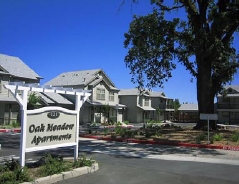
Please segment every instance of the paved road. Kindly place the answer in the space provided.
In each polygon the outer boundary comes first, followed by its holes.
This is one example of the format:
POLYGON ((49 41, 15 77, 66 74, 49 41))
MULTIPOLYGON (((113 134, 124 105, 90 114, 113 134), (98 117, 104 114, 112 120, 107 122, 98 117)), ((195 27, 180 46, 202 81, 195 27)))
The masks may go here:
MULTIPOLYGON (((135 183, 139 184, 144 183, 161 183, 165 184, 169 183, 186 184, 192 183, 229 184, 236 184, 239 180, 238 169, 239 171, 239 151, 218 150, 202 149, 194 149, 177 147, 153 145, 130 144, 126 143, 108 142, 99 140, 80 138, 80 144, 79 148, 80 154, 84 153, 89 157, 96 159, 99 163, 100 169, 95 173, 60 182, 60 184, 97 183, 113 184, 124 183, 135 183)), ((0 141, 2 144, 2 148, 0 151, 0 159, 10 155, 19 156, 19 142, 20 134, 14 134, 7 133, 3 134, 0 134, 0 141)), ((65 156, 73 156, 73 149, 71 152, 71 148, 62 148, 60 149, 52 150, 53 153, 60 153, 65 156)), ((45 152, 35 152, 26 154, 27 161, 31 160, 35 160, 41 156, 45 152)))
POLYGON ((222 184, 238 184, 239 178, 238 172, 239 166, 219 164, 214 164, 194 162, 172 161, 168 161, 155 159, 139 158, 135 158, 116 155, 96 154, 89 154, 88 157, 92 157, 98 161, 100 169, 96 173, 84 175, 76 178, 72 178, 67 180, 58 182, 58 184, 88 184, 92 183, 103 184, 143 184, 147 183, 154 184, 222 184))

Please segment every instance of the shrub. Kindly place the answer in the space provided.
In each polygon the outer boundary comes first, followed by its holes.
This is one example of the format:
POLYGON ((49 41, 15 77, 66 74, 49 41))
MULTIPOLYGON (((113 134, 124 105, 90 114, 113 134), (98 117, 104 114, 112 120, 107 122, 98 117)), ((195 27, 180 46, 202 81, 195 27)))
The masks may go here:
POLYGON ((200 142, 206 140, 206 134, 202 132, 202 133, 199 134, 196 138, 196 143, 198 144, 202 143, 200 142))
POLYGON ((82 156, 78 158, 73 164, 73 168, 75 168, 87 166, 89 167, 92 166, 93 163, 95 163, 95 161, 91 159, 86 159, 85 155, 80 155, 82 156))
POLYGON ((124 121, 124 122, 127 126, 129 123, 129 121, 124 121))
POLYGON ((11 126, 14 128, 20 127, 20 123, 16 121, 12 121, 11 126))
POLYGON ((32 181, 32 179, 29 174, 27 168, 28 167, 25 167, 21 168, 19 161, 13 159, 10 161, 8 161, 1 166, 0 171, 0 183, 11 184, 16 184, 21 183, 27 181, 32 181))
POLYGON ((221 141, 223 138, 222 134, 218 133, 217 133, 213 136, 213 140, 216 141, 221 141))
POLYGON ((236 142, 238 142, 239 140, 239 132, 237 132, 235 131, 231 136, 231 141, 236 142))
POLYGON ((65 164, 63 164, 63 158, 59 156, 52 155, 48 153, 42 157, 40 162, 43 162, 43 164, 41 168, 39 169, 39 173, 43 176, 53 175, 54 174, 58 174, 65 171, 69 169, 69 167, 65 164))

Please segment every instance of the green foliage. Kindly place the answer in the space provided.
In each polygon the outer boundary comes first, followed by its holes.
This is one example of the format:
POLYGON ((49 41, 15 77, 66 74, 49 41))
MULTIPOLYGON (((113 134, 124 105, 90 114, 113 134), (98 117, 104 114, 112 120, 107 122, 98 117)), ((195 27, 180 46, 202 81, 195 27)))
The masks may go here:
POLYGON ((54 156, 50 154, 46 153, 48 154, 45 154, 42 158, 42 159, 44 163, 44 165, 40 168, 39 173, 43 176, 50 176, 48 175, 58 174, 67 170, 69 170, 69 166, 68 166, 63 163, 63 158, 58 156, 54 156))
POLYGON ((135 132, 135 131, 129 129, 124 127, 118 126, 115 127, 115 132, 116 134, 121 136, 123 139, 125 137, 130 138, 134 137, 136 133, 135 132))
POLYGON ((28 171, 27 167, 25 167, 21 168, 19 161, 12 159, 11 161, 7 161, 5 164, 0 167, 0 183, 12 184, 16 184, 21 183, 27 181, 32 181, 32 179, 29 174, 28 171))
POLYGON ((235 131, 231 136, 230 138, 232 140, 230 141, 237 142, 239 141, 239 132, 235 131))
POLYGON ((217 141, 221 141, 223 138, 222 134, 218 133, 216 133, 215 135, 214 133, 213 140, 217 141))
POLYGON ((87 159, 85 155, 80 155, 82 156, 78 158, 73 164, 73 168, 75 168, 87 166, 89 167, 92 166, 93 163, 94 165, 95 161, 91 159, 87 159))
POLYGON ((129 121, 124 121, 124 122, 127 126, 129 123, 129 121))
POLYGON ((40 102, 40 98, 41 97, 37 96, 38 95, 34 92, 30 94, 28 98, 27 108, 30 110, 32 110, 38 108, 38 103, 40 102))
POLYGON ((238 3, 229 3, 226 1, 207 1, 207 3, 202 3, 202 1, 177 1, 177 3, 166 3, 166 1, 159 1, 151 0, 155 7, 151 13, 144 16, 134 16, 129 28, 128 32, 124 34, 125 37, 124 46, 128 51, 125 57, 125 62, 132 75, 132 82, 137 84, 139 88, 147 88, 160 87, 172 77, 172 72, 176 67, 177 64, 181 64, 187 69, 193 78, 197 80, 198 97, 199 113, 213 113, 213 108, 215 95, 222 90, 223 86, 232 80, 239 67, 239 55, 237 52, 238 48, 235 48, 233 43, 236 39, 234 37, 238 31, 239 25, 239 7, 238 3), (180 18, 178 18, 178 11, 180 11, 180 18))
POLYGON ((196 143, 199 144, 202 142, 200 141, 205 141, 206 139, 206 134, 203 132, 199 134, 196 138, 196 143))
MULTIPOLYGON (((60 173, 62 172, 71 170, 75 168, 87 166, 92 166, 92 164, 96 162, 92 159, 88 159, 83 155, 73 162, 71 161, 63 161, 63 158, 57 155, 45 154, 39 161, 35 166, 39 167, 38 168, 38 172, 36 173, 37 177, 42 177, 60 173)), ((16 184, 20 183, 33 181, 33 178, 30 177, 29 169, 26 166, 22 168, 21 167, 18 160, 11 159, 13 160, 9 161, 8 161, 2 165, 0 163, 0 183, 9 184, 16 184)))
POLYGON ((14 128, 20 127, 20 123, 16 121, 12 121, 11 126, 14 128))

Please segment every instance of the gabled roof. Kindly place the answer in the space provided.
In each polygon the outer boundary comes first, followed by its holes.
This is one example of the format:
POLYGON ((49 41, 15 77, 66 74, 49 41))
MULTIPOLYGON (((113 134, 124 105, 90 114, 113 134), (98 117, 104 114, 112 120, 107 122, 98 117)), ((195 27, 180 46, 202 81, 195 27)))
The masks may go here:
POLYGON ((166 95, 165 97, 163 92, 158 92, 150 91, 150 96, 152 97, 156 97, 167 98, 166 95))
POLYGON ((139 88, 133 88, 131 89, 120 89, 118 96, 119 95, 120 96, 129 95, 133 96, 134 95, 135 96, 136 94, 136 96, 141 94, 139 90, 137 89, 139 88))
POLYGON ((133 88, 129 89, 121 89, 119 93, 119 97, 120 95, 123 96, 129 95, 134 96, 143 95, 153 97, 157 97, 166 98, 168 97, 163 96, 163 92, 157 92, 146 90, 139 92, 141 91, 137 88, 133 88))
POLYGON ((239 85, 230 85, 226 86, 223 88, 227 89, 231 88, 232 89, 239 93, 239 85))
POLYGON ((6 54, 0 54, 0 70, 2 74, 6 74, 11 75, 17 77, 25 78, 30 79, 41 79, 42 77, 40 76, 23 62, 22 60, 17 57, 5 55, 6 54))
POLYGON ((227 85, 229 86, 225 86, 224 88, 226 91, 225 96, 222 94, 219 94, 216 96, 220 97, 224 96, 224 97, 238 97, 239 95, 239 85, 227 85))
POLYGON ((178 111, 198 111, 198 104, 183 104, 179 107, 178 111))
POLYGON ((60 86, 75 86, 79 85, 82 86, 93 85, 93 86, 98 82, 102 80, 102 74, 107 78, 110 83, 110 86, 115 87, 114 83, 110 80, 108 76, 100 69, 95 69, 93 70, 86 70, 76 71, 66 72, 62 73, 56 77, 46 83, 45 85, 60 86))

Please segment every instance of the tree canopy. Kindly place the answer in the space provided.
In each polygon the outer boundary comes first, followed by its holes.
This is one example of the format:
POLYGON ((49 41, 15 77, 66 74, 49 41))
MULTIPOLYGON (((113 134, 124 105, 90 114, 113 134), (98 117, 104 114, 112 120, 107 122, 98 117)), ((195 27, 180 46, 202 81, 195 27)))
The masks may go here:
POLYGON ((158 0, 151 0, 151 4, 156 5, 151 14, 143 16, 134 16, 129 29, 125 36, 124 46, 129 50, 125 58, 126 66, 130 69, 132 76, 132 82, 137 83, 140 88, 147 87, 147 88, 160 87, 172 77, 172 71, 176 68, 178 63, 183 64, 197 82, 197 97, 199 108, 199 113, 212 113, 214 110, 214 97, 221 90, 223 86, 233 79, 234 74, 237 73, 239 65, 239 56, 237 48, 234 45, 234 38, 239 30, 239 1, 220 0, 216 1, 210 0, 176 0, 170 6, 168 1, 158 0), (178 18, 178 11, 186 15, 185 18, 178 18), (168 13, 174 14, 174 18, 168 18, 168 13))

